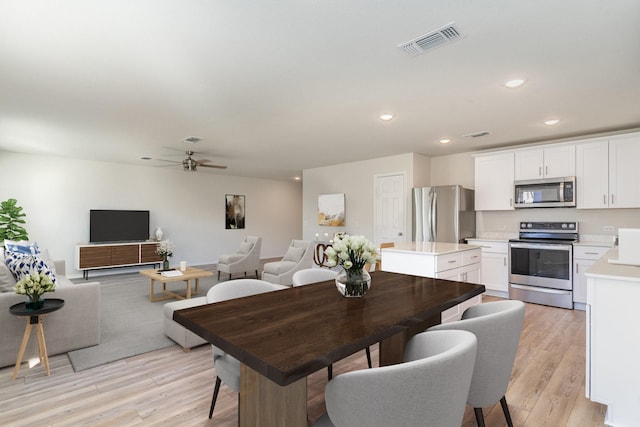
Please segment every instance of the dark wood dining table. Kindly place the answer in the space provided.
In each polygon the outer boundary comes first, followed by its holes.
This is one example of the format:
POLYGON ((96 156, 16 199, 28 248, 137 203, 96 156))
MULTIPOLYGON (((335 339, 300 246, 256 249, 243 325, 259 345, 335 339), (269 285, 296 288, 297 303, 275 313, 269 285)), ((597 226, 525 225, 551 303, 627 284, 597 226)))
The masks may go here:
POLYGON ((379 271, 371 273, 372 284, 368 293, 362 298, 346 298, 339 294, 333 281, 329 281, 174 311, 175 321, 239 360, 241 364, 241 377, 239 406, 240 426, 307 426, 307 376, 373 344, 380 343, 379 354, 381 366, 402 362, 405 344, 410 337, 440 322, 441 312, 484 292, 485 288, 481 285, 379 271))

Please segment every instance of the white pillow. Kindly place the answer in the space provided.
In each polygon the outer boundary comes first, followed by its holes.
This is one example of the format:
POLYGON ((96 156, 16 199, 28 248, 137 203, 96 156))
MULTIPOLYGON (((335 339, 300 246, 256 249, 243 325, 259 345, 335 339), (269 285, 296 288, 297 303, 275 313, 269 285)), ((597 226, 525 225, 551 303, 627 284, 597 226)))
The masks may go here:
POLYGON ((292 247, 290 246, 287 251, 287 252, 283 258, 282 261, 289 261, 298 262, 302 257, 305 252, 305 248, 300 248, 292 247))
POLYGON ((237 253, 240 254, 248 254, 252 248, 253 247, 253 243, 251 242, 242 242, 240 246, 237 253))

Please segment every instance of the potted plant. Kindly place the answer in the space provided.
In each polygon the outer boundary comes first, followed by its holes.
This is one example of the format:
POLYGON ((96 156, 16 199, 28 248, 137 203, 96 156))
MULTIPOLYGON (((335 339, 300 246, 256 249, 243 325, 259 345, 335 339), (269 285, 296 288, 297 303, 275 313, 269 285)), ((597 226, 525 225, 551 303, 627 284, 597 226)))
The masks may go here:
POLYGON ((22 212, 23 208, 17 205, 17 200, 12 198, 0 203, 0 245, 2 245, 5 239, 10 240, 28 240, 28 234, 25 228, 20 224, 25 224, 25 220, 23 218, 27 216, 22 212))

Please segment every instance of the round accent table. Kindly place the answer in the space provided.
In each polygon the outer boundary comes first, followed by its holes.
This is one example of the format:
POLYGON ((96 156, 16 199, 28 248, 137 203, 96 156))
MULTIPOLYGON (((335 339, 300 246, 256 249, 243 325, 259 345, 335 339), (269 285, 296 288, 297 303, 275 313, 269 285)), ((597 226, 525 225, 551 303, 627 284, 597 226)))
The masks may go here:
POLYGON ((27 322, 25 331, 14 370, 12 379, 15 380, 19 372, 20 367, 25 350, 28 343, 33 325, 36 325, 37 333, 38 352, 41 364, 44 364, 47 376, 50 376, 50 372, 43 327, 43 317, 47 314, 61 309, 64 305, 64 300, 60 299, 45 299, 43 307, 39 309, 27 309, 25 302, 13 305, 9 309, 10 313, 19 317, 25 317, 27 322))

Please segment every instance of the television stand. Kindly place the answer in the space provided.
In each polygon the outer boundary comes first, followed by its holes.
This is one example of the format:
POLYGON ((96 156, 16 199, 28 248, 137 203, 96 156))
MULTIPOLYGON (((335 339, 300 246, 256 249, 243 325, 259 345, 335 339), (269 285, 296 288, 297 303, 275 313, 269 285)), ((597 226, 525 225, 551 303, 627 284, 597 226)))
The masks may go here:
POLYGON ((158 242, 152 241, 145 241, 143 242, 121 242, 99 243, 80 243, 76 245, 76 268, 83 272, 83 278, 87 281, 90 270, 119 267, 136 266, 151 264, 161 264, 162 258, 155 252, 158 242))

